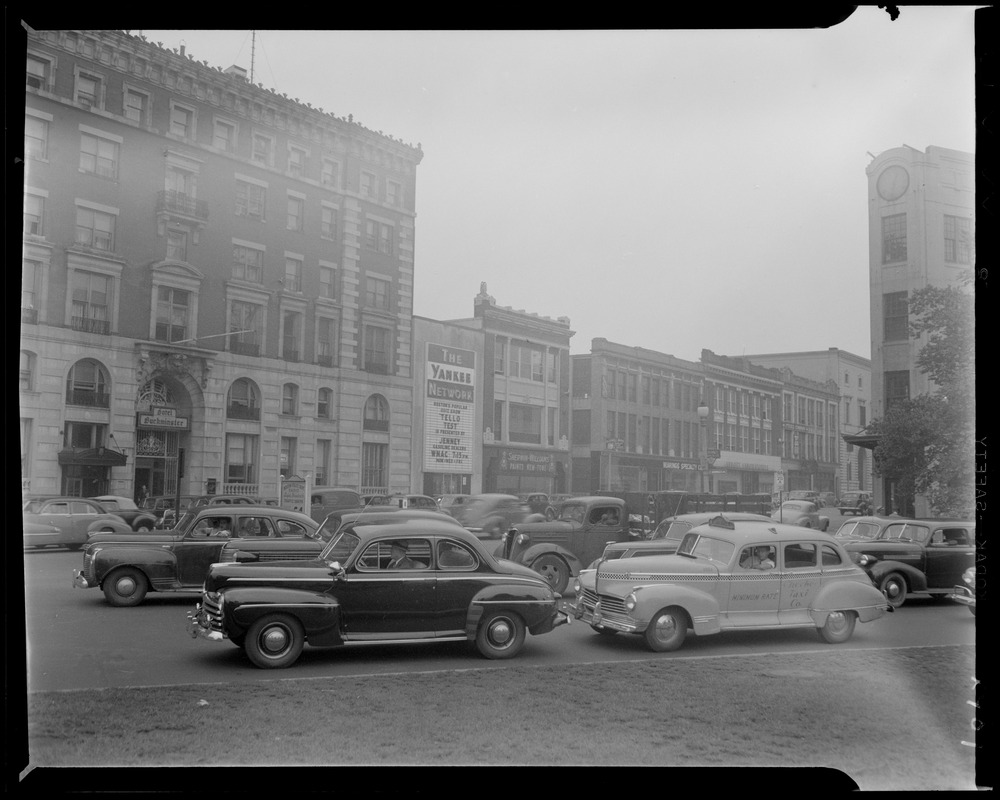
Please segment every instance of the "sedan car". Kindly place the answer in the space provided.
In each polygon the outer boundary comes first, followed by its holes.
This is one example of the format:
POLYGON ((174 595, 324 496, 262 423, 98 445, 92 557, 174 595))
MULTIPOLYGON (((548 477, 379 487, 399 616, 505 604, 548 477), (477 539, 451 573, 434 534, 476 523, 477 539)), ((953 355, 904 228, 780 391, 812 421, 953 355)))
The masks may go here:
POLYGON ((468 505, 462 512, 461 521, 465 527, 480 538, 499 539, 501 535, 511 527, 524 521, 530 513, 530 509, 517 496, 505 494, 481 494, 473 497, 468 505))
POLYGON ((909 593, 927 593, 934 597, 943 598, 962 582, 962 575, 975 561, 975 542, 976 524, 972 521, 933 519, 910 519, 890 517, 875 539, 847 542, 844 547, 865 567, 875 585, 879 587, 891 605, 896 608, 902 607, 909 593))
POLYGON ((856 515, 867 515, 871 513, 872 509, 872 501, 871 496, 868 492, 858 491, 848 491, 842 495, 837 505, 838 510, 840 514, 845 515, 851 514, 856 515))
POLYGON ((128 497, 109 495, 104 495, 98 497, 90 498, 97 502, 108 512, 120 517, 131 526, 132 530, 139 532, 146 532, 152 530, 156 527, 157 517, 148 510, 139 508, 135 502, 128 497))
MULTIPOLYGON (((83 589, 100 587, 111 606, 126 607, 141 604, 149 592, 199 592, 210 565, 222 559, 222 553, 228 544, 238 542, 241 550, 252 552, 259 548, 274 557, 276 552, 287 558, 294 557, 294 547, 287 544, 295 540, 314 539, 318 525, 306 515, 272 506, 255 506, 240 504, 189 509, 174 529, 141 534, 133 532, 92 534, 84 551, 81 569, 73 571, 73 587, 83 589)), ((314 543, 310 556, 320 548, 314 543)))
POLYGON ((830 522, 829 517, 820 515, 818 507, 814 502, 802 500, 788 500, 783 502, 779 508, 772 512, 771 519, 779 522, 824 531, 828 530, 830 522))
POLYGON ((202 601, 188 617, 188 631, 193 637, 217 641, 228 639, 244 650, 252 663, 261 668, 282 668, 294 664, 306 644, 323 647, 354 644, 470 641, 488 659, 513 658, 523 647, 527 632, 539 636, 570 620, 557 606, 558 597, 544 579, 525 566, 494 559, 472 533, 438 519, 360 526, 346 524, 316 559, 278 564, 214 564, 205 579, 202 601))
POLYGON ((812 490, 791 490, 786 493, 784 499, 791 500, 801 500, 811 502, 817 505, 818 508, 822 508, 824 504, 821 498, 820 492, 812 490))
POLYGON ((73 550, 80 550, 87 542, 90 529, 112 532, 131 531, 131 527, 118 516, 109 513, 96 501, 75 497, 38 497, 24 500, 22 507, 23 547, 61 546, 73 550))
POLYGON ((649 556, 602 562, 598 568, 581 573, 577 580, 574 616, 602 634, 625 632, 643 636, 649 649, 659 652, 677 650, 691 629, 699 636, 735 629, 813 628, 829 643, 846 642, 852 635, 857 621, 866 622, 881 617, 892 609, 861 567, 857 566, 843 547, 829 536, 797 526, 751 521, 733 522, 721 516, 686 533, 675 555, 649 556))

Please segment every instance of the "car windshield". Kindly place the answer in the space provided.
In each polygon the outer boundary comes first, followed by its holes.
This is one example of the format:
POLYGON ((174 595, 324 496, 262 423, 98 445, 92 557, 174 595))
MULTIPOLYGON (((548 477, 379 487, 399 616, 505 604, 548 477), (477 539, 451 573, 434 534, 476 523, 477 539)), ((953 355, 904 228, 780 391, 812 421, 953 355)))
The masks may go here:
POLYGON ((908 523, 890 524, 884 529, 879 537, 880 540, 888 540, 909 541, 926 542, 929 537, 929 529, 925 526, 908 523))
POLYGON ((692 532, 685 535, 678 549, 678 554, 705 558, 721 564, 728 564, 735 549, 735 545, 730 542, 692 532))
POLYGON ((44 501, 36 500, 28 500, 23 503, 22 511, 29 513, 40 513, 44 501))
POLYGON ((582 523, 585 513, 585 507, 580 504, 565 504, 561 509, 559 515, 560 520, 582 523))
POLYGON ((681 540, 687 531, 693 526, 688 522, 673 521, 671 522, 663 521, 654 532, 652 539, 664 539, 681 540))
POLYGON ((323 550, 320 557, 327 562, 337 561, 343 564, 357 548, 360 542, 360 538, 350 530, 337 533, 323 550))
POLYGON ((838 538, 857 538, 874 539, 877 535, 879 531, 879 525, 870 522, 854 521, 847 521, 837 531, 835 535, 838 538))

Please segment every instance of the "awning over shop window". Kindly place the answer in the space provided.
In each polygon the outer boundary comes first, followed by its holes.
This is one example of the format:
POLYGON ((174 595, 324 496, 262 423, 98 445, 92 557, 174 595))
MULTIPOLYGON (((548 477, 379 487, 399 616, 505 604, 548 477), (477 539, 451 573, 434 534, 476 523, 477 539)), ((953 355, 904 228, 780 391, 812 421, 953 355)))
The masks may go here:
POLYGON ((88 449, 64 449, 58 453, 58 464, 63 465, 96 466, 126 466, 127 458, 125 454, 108 448, 100 447, 88 449))
POLYGON ((867 429, 863 429, 855 434, 842 434, 842 438, 846 443, 871 450, 874 450, 880 442, 880 435, 868 432, 867 429))

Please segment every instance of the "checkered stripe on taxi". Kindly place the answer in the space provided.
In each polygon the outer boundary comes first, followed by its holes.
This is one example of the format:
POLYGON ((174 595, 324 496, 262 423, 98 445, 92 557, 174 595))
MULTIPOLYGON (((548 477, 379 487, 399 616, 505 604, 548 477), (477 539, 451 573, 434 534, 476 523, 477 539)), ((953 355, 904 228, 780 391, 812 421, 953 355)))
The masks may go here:
MULTIPOLYGON (((820 569, 810 570, 780 571, 776 570, 756 571, 742 573, 720 574, 661 573, 623 572, 600 572, 598 578, 599 582, 605 580, 650 583, 699 583, 721 581, 738 582, 755 582, 783 577, 792 578, 820 578, 824 573, 820 569)), ((827 570, 825 574, 829 575, 831 571, 827 570)))

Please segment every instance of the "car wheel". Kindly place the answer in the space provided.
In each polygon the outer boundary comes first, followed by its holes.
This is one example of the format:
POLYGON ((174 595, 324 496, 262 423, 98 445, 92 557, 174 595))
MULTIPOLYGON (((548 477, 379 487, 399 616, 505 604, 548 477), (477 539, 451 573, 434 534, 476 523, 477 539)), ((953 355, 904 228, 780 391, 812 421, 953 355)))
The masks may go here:
POLYGON ((651 620, 644 634, 647 645, 650 649, 656 652, 666 652, 676 650, 681 646, 686 636, 688 624, 687 616, 684 611, 676 607, 668 607, 657 612, 651 620))
POLYGON ((823 522, 821 526, 821 531, 823 532, 827 532, 829 528, 829 521, 828 520, 824 522, 823 522))
POLYGON ((606 636, 611 636, 615 635, 619 632, 615 629, 591 626, 593 631, 599 634, 606 636))
POLYGON ((247 632, 243 644, 247 655, 251 662, 258 667, 265 669, 285 668, 293 664, 301 654, 304 644, 304 633, 301 623, 294 617, 284 614, 273 614, 262 617, 253 623, 247 632))
POLYGON ((136 532, 142 533, 146 533, 152 530, 151 524, 145 522, 141 522, 136 528, 136 532))
POLYGON ((856 613, 852 611, 835 611, 828 614, 825 624, 818 630, 822 639, 831 644, 837 644, 845 642, 852 636, 856 621, 856 613))
POLYGON ((570 575, 569 567, 560 557, 549 554, 540 556, 530 566, 545 579, 555 593, 561 594, 566 590, 570 575))
POLYGON ((485 529, 489 538, 498 539, 502 536, 503 530, 503 525, 502 521, 498 520, 490 524, 485 529))
POLYGON ((491 659, 504 659, 513 657, 522 649, 525 637, 525 626, 520 617, 515 614, 504 612, 493 612, 484 619, 479 628, 476 639, 477 648, 482 655, 491 659))
POLYGON ((879 585, 879 589, 886 598, 890 606, 896 609, 902 607, 905 601, 907 590, 906 582, 902 575, 894 572, 884 577, 879 585))
POLYGON ((974 606, 969 606, 969 609, 971 613, 975 618, 976 615, 976 607, 974 606))
POLYGON ((131 607, 140 604, 146 595, 148 586, 145 575, 138 569, 130 567, 124 567, 115 570, 106 576, 102 584, 102 589, 108 603, 117 607, 131 607))
POLYGON ((556 512, 554 508, 550 506, 546 508, 544 514, 547 521, 553 521, 556 517, 556 512))

